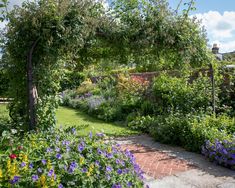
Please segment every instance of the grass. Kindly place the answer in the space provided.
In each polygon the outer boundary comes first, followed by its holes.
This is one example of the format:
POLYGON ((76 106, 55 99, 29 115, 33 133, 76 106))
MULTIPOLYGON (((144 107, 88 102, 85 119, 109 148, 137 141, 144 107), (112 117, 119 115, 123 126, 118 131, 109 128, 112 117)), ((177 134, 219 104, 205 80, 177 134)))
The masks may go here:
MULTIPOLYGON (((123 136, 135 134, 137 134, 140 132, 131 130, 128 128, 119 124, 113 123, 107 123, 105 122, 92 117, 80 111, 72 109, 65 107, 59 107, 56 114, 57 122, 57 127, 63 126, 61 127, 66 128, 73 126, 77 128, 80 135, 84 136, 88 135, 91 130, 94 134, 98 132, 103 132, 107 135, 112 136, 123 136)), ((0 108, 0 117, 8 116, 8 112, 6 108, 7 105, 1 103, 0 108)))
POLYGON ((140 132, 130 130, 126 127, 119 124, 113 123, 107 123, 92 117, 80 111, 72 109, 65 107, 59 107, 58 111, 57 112, 57 126, 63 125, 61 126, 64 127, 69 127, 71 126, 78 127, 81 136, 83 136, 88 135, 91 130, 94 133, 100 132, 104 132, 106 135, 115 136, 124 136, 133 134, 137 134, 140 132))

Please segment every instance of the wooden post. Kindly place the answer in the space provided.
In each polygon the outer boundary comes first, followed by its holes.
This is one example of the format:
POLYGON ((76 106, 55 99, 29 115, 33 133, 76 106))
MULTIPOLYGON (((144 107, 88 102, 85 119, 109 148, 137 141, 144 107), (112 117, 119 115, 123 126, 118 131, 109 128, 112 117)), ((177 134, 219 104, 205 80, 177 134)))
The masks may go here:
POLYGON ((33 53, 35 48, 38 43, 39 39, 35 41, 34 41, 28 53, 27 62, 27 84, 28 92, 27 90, 28 102, 28 116, 29 130, 31 130, 35 129, 36 125, 36 111, 35 113, 36 107, 35 109, 36 103, 37 98, 36 100, 37 94, 36 96, 37 91, 36 87, 33 82, 34 77, 33 74, 33 64, 32 59, 33 53))
POLYGON ((213 114, 215 115, 216 110, 215 107, 215 83, 214 76, 214 72, 212 64, 210 64, 210 72, 211 76, 210 74, 211 78, 212 90, 212 106, 213 114))

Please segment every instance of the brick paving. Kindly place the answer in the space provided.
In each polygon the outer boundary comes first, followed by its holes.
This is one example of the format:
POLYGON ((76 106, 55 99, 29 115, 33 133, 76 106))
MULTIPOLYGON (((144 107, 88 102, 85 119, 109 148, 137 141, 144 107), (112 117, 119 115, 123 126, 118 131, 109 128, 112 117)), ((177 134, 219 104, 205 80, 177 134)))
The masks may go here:
POLYGON ((126 144, 121 147, 123 150, 127 149, 132 152, 136 159, 137 163, 144 172, 146 174, 157 179, 160 179, 166 176, 168 176, 176 174, 180 172, 183 172, 196 168, 194 165, 190 164, 186 161, 173 156, 169 156, 169 155, 160 151, 149 147, 136 144, 126 144))

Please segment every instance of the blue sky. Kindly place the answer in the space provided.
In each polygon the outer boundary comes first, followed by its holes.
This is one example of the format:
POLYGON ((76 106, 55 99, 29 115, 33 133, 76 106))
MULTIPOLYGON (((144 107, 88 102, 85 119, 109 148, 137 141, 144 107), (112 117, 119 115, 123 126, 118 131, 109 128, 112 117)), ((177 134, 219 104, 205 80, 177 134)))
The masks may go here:
MULTIPOLYGON (((211 44, 216 43, 220 46, 220 51, 223 52, 235 51, 235 0, 195 0, 196 2, 196 11, 191 12, 191 16, 195 16, 199 19, 202 20, 202 23, 207 31, 207 36, 209 40, 209 45, 213 45, 211 44)), ((169 1, 169 5, 174 9, 176 8, 180 0, 167 0, 169 1)), ((23 0, 10 0, 10 4, 11 6, 15 4, 21 4, 23 0)), ((4 27, 4 23, 0 23, 0 27, 4 27)), ((183 2, 188 2, 191 0, 183 0, 183 2)))

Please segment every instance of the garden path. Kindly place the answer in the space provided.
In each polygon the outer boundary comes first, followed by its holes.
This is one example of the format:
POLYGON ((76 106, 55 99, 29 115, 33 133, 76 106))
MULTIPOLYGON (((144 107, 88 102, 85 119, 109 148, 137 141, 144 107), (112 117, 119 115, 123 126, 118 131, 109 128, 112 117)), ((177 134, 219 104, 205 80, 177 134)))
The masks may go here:
POLYGON ((166 145, 156 142, 150 137, 146 135, 140 135, 138 136, 134 136, 118 138, 115 138, 115 141, 121 144, 122 149, 129 149, 133 153, 136 158, 136 161, 140 166, 144 172, 146 178, 145 183, 151 188, 235 188, 235 171, 230 170, 220 166, 214 164, 206 160, 202 155, 186 151, 183 148, 166 145))

